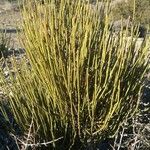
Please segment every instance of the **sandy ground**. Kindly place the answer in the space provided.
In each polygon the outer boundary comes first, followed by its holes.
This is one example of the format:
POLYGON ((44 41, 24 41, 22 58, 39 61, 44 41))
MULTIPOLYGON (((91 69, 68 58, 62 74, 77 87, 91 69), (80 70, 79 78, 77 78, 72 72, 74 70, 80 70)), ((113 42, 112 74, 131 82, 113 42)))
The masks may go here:
POLYGON ((21 46, 18 39, 18 34, 16 33, 16 29, 20 29, 21 27, 21 16, 18 8, 18 4, 15 2, 11 2, 13 3, 8 2, 5 0, 0 0, 0 30, 1 32, 6 31, 3 29, 6 29, 7 35, 7 36, 11 36, 11 42, 9 46, 10 47, 16 48, 21 47, 21 46))

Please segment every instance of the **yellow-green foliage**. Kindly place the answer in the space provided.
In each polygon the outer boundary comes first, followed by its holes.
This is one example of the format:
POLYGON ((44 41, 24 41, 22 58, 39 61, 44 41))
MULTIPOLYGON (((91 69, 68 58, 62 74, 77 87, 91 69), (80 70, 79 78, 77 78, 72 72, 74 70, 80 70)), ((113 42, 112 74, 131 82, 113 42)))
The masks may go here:
POLYGON ((19 72, 14 60, 13 62, 14 66, 15 76, 10 76, 12 84, 8 84, 4 79, 5 86, 9 86, 6 91, 9 96, 9 104, 17 122, 26 133, 32 120, 33 120, 33 128, 32 132, 37 141, 47 141, 56 139, 62 137, 61 144, 55 143, 56 149, 64 147, 74 143, 78 140, 84 143, 89 139, 93 141, 100 140, 115 133, 123 119, 133 115, 138 105, 140 94, 142 88, 143 78, 147 67, 148 51, 148 44, 142 44, 139 49, 135 49, 136 40, 132 38, 136 29, 131 28, 131 42, 129 43, 126 35, 128 28, 125 33, 122 29, 119 34, 115 35, 111 30, 109 20, 108 7, 104 7, 105 13, 105 17, 101 19, 101 8, 79 0, 74 1, 72 0, 47 0, 44 4, 34 1, 34 3, 28 0, 23 9, 23 18, 24 38, 23 42, 30 65, 23 59, 21 63, 19 72))

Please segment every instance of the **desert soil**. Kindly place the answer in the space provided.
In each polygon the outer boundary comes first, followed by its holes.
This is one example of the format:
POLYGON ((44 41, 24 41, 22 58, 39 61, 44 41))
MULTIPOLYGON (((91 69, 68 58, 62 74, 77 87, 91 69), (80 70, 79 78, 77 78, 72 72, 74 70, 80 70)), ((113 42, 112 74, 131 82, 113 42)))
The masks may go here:
POLYGON ((21 47, 18 37, 18 35, 16 31, 16 29, 21 29, 21 16, 19 11, 19 7, 17 2, 11 2, 11 3, 5 0, 0 0, 0 30, 1 32, 5 31, 6 28, 7 36, 12 36, 10 45, 7 46, 15 48, 21 47))

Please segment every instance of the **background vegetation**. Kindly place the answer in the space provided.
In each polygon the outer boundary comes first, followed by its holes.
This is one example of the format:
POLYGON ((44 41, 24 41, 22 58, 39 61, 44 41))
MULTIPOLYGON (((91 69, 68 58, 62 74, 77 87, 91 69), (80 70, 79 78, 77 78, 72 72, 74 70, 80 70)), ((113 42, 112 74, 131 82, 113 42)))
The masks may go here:
POLYGON ((113 9, 113 16, 115 20, 119 20, 121 17, 121 15, 124 19, 128 19, 130 16, 131 22, 133 21, 135 24, 139 24, 144 26, 148 28, 149 28, 150 22, 150 1, 148 0, 135 0, 135 6, 134 4, 134 0, 126 0, 128 1, 123 0, 123 1, 117 3, 113 9), (134 11, 134 7, 135 9, 135 14, 134 11), (134 13, 134 17, 133 15, 134 13))

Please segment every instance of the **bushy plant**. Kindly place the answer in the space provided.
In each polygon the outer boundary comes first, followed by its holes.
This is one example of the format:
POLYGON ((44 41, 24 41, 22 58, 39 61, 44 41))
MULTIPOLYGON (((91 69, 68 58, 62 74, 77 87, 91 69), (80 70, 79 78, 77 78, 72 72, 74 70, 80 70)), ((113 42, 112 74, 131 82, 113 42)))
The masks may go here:
POLYGON ((121 16, 125 19, 128 19, 129 16, 133 22, 134 21, 135 23, 139 23, 146 27, 149 27, 150 21, 149 12, 150 14, 150 8, 149 10, 150 5, 150 1, 148 0, 129 0, 125 1, 126 0, 122 1, 121 1, 116 4, 116 5, 113 9, 113 17, 118 20, 121 16), (133 15, 134 12, 134 17, 133 15), (134 4, 135 2, 135 6, 134 4))
MULTIPOLYGON (((52 146, 56 149, 67 149, 69 148, 76 149, 87 144, 88 142, 93 143, 104 139, 109 136, 113 136, 117 129, 124 119, 133 115, 138 105, 143 83, 144 75, 147 68, 148 60, 148 43, 143 43, 139 49, 135 49, 136 37, 132 38, 137 28, 132 27, 131 34, 131 41, 128 40, 126 35, 128 27, 125 34, 123 30, 117 35, 110 30, 109 13, 108 15, 109 8, 104 5, 105 15, 103 19, 101 16, 101 9, 96 5, 92 5, 87 2, 79 0, 74 1, 70 0, 47 0, 42 4, 36 0, 33 2, 28 0, 26 4, 23 8, 23 22, 24 38, 23 42, 29 62, 23 57, 20 67, 16 64, 16 60, 12 61, 14 73, 10 76, 9 82, 3 78, 3 83, 7 89, 5 92, 9 97, 9 104, 17 122, 21 127, 24 132, 27 132, 30 124, 32 125, 31 132, 35 142, 48 141, 53 141, 58 138, 62 137, 61 141, 53 142, 52 146)), ((3 73, 1 70, 1 77, 3 73)))

